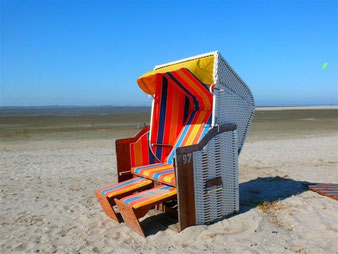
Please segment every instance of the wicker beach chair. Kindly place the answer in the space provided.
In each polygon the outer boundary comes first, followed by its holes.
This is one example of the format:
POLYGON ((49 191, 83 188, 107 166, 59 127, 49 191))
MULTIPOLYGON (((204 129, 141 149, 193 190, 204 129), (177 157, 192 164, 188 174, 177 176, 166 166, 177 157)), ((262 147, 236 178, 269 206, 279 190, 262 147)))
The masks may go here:
POLYGON ((217 51, 158 66, 151 71, 141 76, 137 81, 142 90, 153 97, 150 126, 144 127, 135 137, 116 140, 116 148, 118 179, 118 183, 98 189, 95 193, 105 213, 118 222, 120 212, 126 225, 144 237, 144 232, 139 221, 150 209, 155 208, 178 216, 178 225, 180 230, 193 225, 209 224, 234 213, 239 210, 238 165, 238 155, 243 147, 254 112, 254 100, 251 91, 217 51), (176 207, 171 205, 177 203, 176 207))

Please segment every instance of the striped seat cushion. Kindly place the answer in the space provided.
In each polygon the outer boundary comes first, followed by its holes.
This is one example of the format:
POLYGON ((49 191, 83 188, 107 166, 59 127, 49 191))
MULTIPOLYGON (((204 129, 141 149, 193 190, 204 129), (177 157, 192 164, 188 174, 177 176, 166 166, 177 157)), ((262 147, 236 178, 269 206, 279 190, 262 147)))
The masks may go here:
POLYGON ((163 200, 167 198, 174 197, 176 196, 177 192, 176 188, 169 186, 164 185, 160 185, 156 187, 149 190, 148 190, 134 194, 121 199, 121 201, 125 203, 127 205, 134 208, 138 208, 144 206, 155 203, 155 202, 163 200))
POLYGON ((100 188, 97 192, 109 198, 117 196, 131 191, 136 190, 142 187, 152 184, 152 181, 148 179, 140 177, 136 177, 138 178, 133 178, 122 182, 111 185, 106 187, 100 188))
POLYGON ((137 167, 132 168, 132 172, 137 175, 152 179, 172 186, 175 186, 175 177, 173 164, 169 164, 158 163, 154 164, 145 166, 137 167))

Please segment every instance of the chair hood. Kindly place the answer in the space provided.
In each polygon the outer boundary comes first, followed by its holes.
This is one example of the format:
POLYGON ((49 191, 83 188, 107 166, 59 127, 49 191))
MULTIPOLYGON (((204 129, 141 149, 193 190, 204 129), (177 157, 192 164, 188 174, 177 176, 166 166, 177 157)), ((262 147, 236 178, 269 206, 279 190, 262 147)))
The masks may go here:
POLYGON ((154 70, 148 72, 144 74, 137 79, 137 82, 140 88, 147 94, 151 94, 151 95, 156 93, 156 75, 174 71, 184 68, 188 69, 189 71, 203 83, 209 86, 214 83, 213 71, 214 67, 214 55, 207 55, 209 56, 202 57, 195 59, 188 60, 183 62, 171 64, 159 67, 154 70))

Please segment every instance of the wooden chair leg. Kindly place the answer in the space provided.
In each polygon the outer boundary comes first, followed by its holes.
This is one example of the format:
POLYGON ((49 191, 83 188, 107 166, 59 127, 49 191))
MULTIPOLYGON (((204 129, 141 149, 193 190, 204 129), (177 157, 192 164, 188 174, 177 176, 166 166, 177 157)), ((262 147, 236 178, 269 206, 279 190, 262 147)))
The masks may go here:
POLYGON ((115 203, 116 203, 121 214, 125 223, 128 227, 136 232, 142 236, 145 237, 144 231, 143 230, 138 219, 138 218, 142 217, 148 212, 150 208, 142 209, 143 210, 139 212, 134 209, 133 208, 128 206, 119 200, 117 199, 115 199, 115 203), (148 211, 145 210, 148 209, 148 211))
POLYGON ((120 193, 118 194, 111 193, 108 196, 101 193, 104 193, 105 188, 110 188, 116 186, 114 185, 110 186, 94 191, 94 192, 106 215, 107 215, 119 223, 122 222, 122 218, 119 212, 115 212, 114 207, 116 204, 114 198, 120 199, 126 196, 132 195, 134 193, 146 190, 153 187, 153 181, 142 178, 138 178, 145 182, 140 184, 142 185, 137 185, 132 188, 128 188, 118 192, 120 193), (127 192, 122 192, 125 191, 127 192))
POLYGON ((114 199, 109 199, 105 196, 95 191, 96 192, 94 192, 106 215, 110 217, 119 223, 123 222, 122 221, 120 217, 118 216, 113 207, 115 206, 115 202, 114 199))

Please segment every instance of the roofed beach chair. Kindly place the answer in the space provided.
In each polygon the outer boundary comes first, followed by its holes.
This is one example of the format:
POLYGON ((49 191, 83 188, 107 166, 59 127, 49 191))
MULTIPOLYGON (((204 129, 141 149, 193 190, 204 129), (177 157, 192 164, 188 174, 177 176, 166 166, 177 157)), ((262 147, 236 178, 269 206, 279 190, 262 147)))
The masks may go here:
POLYGON ((151 71, 141 76, 137 81, 140 88, 147 94, 153 97, 150 126, 144 127, 135 137, 116 140, 116 147, 118 183, 113 185, 98 189, 95 193, 105 213, 119 222, 118 210, 126 225, 144 237, 144 233, 139 220, 146 215, 150 209, 155 208, 178 216, 178 225, 180 230, 193 225, 209 224, 234 213, 239 210, 238 165, 238 155, 243 147, 254 112, 255 105, 252 94, 246 85, 217 51, 158 66, 151 71))

